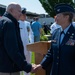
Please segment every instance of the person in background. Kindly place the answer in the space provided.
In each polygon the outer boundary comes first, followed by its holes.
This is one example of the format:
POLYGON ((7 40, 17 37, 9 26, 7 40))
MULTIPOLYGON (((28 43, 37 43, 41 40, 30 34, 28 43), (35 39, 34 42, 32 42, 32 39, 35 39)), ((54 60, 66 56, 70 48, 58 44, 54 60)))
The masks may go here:
POLYGON ((47 22, 43 22, 43 26, 45 34, 47 35, 47 34, 50 29, 50 27, 47 27, 49 26, 45 23, 47 22))
MULTIPOLYGON (((56 29, 61 28, 61 26, 57 24, 56 23, 55 21, 50 27, 50 33, 53 34, 56 29)), ((56 22, 56 15, 54 18, 56 22)))
POLYGON ((52 63, 52 67, 50 75, 75 75, 75 26, 72 24, 73 14, 75 12, 73 7, 71 5, 63 3, 56 5, 54 9, 55 9, 56 15, 56 24, 62 25, 60 26, 62 27, 56 30, 55 31, 55 32, 52 37, 52 40, 54 40, 51 44, 50 50, 48 50, 48 52, 40 64, 38 65, 37 66, 35 70, 36 72, 36 70, 41 68, 46 69, 49 64, 52 63))
POLYGON ((20 75, 20 71, 24 71, 28 73, 29 72, 33 71, 33 70, 35 66, 36 65, 32 65, 26 61, 26 56, 25 58, 23 46, 20 35, 19 25, 18 21, 21 15, 21 6, 18 4, 13 2, 11 3, 7 6, 6 11, 2 17, 0 19, 0 75, 20 75))
MULTIPOLYGON (((22 8, 22 12, 21 10, 22 13, 20 17, 19 23, 20 31, 21 38, 23 43, 24 49, 24 54, 26 57, 27 62, 30 63, 31 61, 31 54, 27 49, 26 45, 30 43, 28 42, 33 43, 32 39, 31 41, 31 35, 32 37, 33 33, 31 29, 30 24, 27 20, 26 22, 26 8, 22 8)), ((30 73, 28 73, 24 72, 24 75, 30 75, 30 73)), ((21 74, 23 73, 22 71, 21 74)))
POLYGON ((51 30, 50 31, 51 34, 53 34, 53 32, 57 29, 61 27, 60 25, 56 24, 56 22, 54 22, 50 27, 51 30))
POLYGON ((34 21, 31 26, 34 36, 34 42, 36 42, 40 41, 40 34, 42 34, 42 27, 40 23, 38 21, 38 17, 35 17, 34 21))
POLYGON ((29 43, 34 43, 34 35, 30 25, 30 22, 29 22, 25 20, 25 22, 24 20, 28 33, 29 39, 29 43))

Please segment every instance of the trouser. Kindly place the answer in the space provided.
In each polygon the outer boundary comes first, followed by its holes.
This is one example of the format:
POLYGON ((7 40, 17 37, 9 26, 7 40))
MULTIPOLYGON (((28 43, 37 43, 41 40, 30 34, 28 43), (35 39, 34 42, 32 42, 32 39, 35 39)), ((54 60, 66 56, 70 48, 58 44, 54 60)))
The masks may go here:
POLYGON ((4 73, 0 72, 0 75, 20 75, 20 72, 8 73, 4 73))

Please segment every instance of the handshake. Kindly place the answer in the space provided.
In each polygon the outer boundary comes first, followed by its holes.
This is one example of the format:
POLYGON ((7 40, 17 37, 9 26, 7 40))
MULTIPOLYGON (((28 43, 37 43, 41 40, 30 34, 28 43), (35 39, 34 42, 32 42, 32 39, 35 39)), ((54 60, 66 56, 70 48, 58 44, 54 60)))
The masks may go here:
POLYGON ((37 70, 42 68, 41 64, 35 65, 37 64, 32 64, 32 66, 31 73, 35 73, 37 70))

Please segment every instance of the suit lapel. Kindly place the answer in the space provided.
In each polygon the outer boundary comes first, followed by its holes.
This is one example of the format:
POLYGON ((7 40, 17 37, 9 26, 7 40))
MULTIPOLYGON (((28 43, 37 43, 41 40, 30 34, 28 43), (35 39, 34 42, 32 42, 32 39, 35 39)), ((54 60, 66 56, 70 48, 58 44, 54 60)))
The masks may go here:
POLYGON ((74 34, 74 29, 73 25, 71 25, 64 37, 62 42, 61 45, 62 46, 70 39, 72 39, 72 34, 74 34))

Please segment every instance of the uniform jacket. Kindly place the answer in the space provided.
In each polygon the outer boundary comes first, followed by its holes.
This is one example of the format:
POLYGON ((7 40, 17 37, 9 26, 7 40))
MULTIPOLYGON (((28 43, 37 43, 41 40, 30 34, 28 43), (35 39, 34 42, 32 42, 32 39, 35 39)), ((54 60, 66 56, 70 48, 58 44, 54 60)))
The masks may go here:
POLYGON ((27 26, 30 30, 28 33, 29 39, 29 43, 34 43, 34 35, 32 29, 30 25, 30 22, 26 21, 24 21, 24 22, 26 26, 27 29, 27 26))
POLYGON ((25 24, 25 22, 20 20, 19 22, 20 32, 21 38, 23 43, 24 49, 24 54, 26 57, 27 62, 31 63, 30 62, 30 57, 31 59, 30 55, 30 51, 28 51, 26 45, 29 44, 29 38, 27 28, 25 24))
POLYGON ((28 62, 27 64, 26 59, 24 55, 24 51, 21 39, 20 37, 19 24, 15 18, 13 16, 6 12, 2 18, 0 20, 0 72, 7 72, 7 73, 11 72, 15 72, 23 70, 27 72, 30 72, 31 71, 31 67, 32 67, 28 62))
POLYGON ((72 25, 71 25, 66 34, 65 35, 65 36, 60 46, 59 44, 60 32, 60 28, 56 30, 56 31, 52 38, 52 39, 57 41, 53 42, 52 42, 50 50, 49 49, 47 54, 48 55, 46 55, 41 63, 42 66, 45 70, 49 64, 52 63, 51 75, 75 75, 75 27, 72 25))

